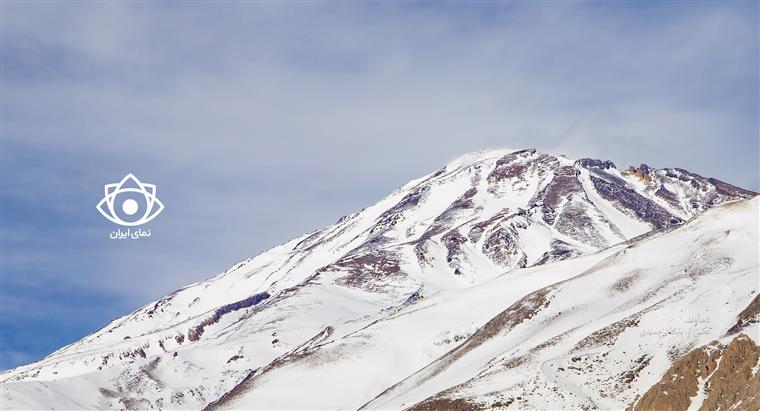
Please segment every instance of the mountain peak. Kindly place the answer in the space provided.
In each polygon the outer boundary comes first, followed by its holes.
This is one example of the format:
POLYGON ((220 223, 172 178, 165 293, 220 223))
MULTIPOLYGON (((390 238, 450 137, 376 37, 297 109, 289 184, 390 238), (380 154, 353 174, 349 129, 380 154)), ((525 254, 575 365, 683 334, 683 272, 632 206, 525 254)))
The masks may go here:
MULTIPOLYGON (((644 234, 670 231, 719 204, 752 197, 755 193, 679 169, 655 169, 646 165, 620 170, 610 161, 582 158, 577 161, 530 150, 484 150, 460 156, 438 171, 412 181, 380 201, 329 226, 297 238, 237 264, 217 277, 185 287, 110 323, 102 329, 36 363, 2 373, 3 395, 28 400, 27 409, 50 403, 38 399, 36 381, 61 388, 42 392, 62 393, 61 407, 81 407, 85 397, 99 399, 87 405, 96 408, 124 407, 126 401, 139 408, 163 407, 202 408, 259 374, 308 355, 326 345, 370 327, 429 299, 436 302, 479 284, 502 284, 495 280, 514 271, 518 283, 530 283, 525 274, 567 262, 580 275, 575 261, 594 261, 644 234), (65 386, 82 380, 84 397, 67 396, 65 386), (201 369, 210 383, 193 378, 201 369)), ((432 351, 473 335, 472 326, 433 337, 432 351)), ((550 301, 551 289, 527 296, 515 310, 529 312, 550 301)), ((536 281, 534 291, 564 278, 555 273, 536 281)))

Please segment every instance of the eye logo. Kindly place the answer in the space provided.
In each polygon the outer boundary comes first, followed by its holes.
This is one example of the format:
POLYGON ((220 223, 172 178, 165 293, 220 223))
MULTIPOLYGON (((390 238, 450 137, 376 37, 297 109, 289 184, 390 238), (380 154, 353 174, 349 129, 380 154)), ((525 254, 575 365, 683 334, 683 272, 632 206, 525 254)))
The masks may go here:
POLYGON ((156 196, 156 185, 140 182, 133 174, 129 173, 118 183, 108 184, 104 186, 105 197, 98 203, 97 208, 102 215, 114 223, 124 226, 136 226, 144 224, 154 219, 164 209, 164 205, 156 196))

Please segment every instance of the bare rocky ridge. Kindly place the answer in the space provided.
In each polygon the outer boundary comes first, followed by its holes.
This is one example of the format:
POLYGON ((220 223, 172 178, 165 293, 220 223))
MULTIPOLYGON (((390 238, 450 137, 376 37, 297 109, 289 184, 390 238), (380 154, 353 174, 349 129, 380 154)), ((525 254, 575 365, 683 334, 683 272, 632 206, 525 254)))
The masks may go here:
POLYGON ((634 410, 684 410, 692 407, 701 411, 724 409, 747 410, 760 410, 760 374, 756 370, 760 360, 760 347, 750 338, 743 333, 732 339, 727 345, 714 342, 709 345, 697 348, 677 360, 669 370, 664 374, 659 382, 653 386, 635 403, 634 410), (701 400, 694 404, 695 400, 701 400))
MULTIPOLYGON (((629 329, 650 330, 647 322, 663 308, 684 305, 683 295, 720 286, 717 273, 731 273, 736 283, 758 268, 747 265, 739 275, 733 272, 744 262, 720 247, 729 243, 734 251, 753 244, 750 236, 742 243, 735 239, 743 227, 696 235, 673 255, 685 257, 647 268, 648 260, 668 245, 661 245, 643 259, 627 258, 665 233, 686 233, 703 212, 746 213, 745 206, 722 205, 755 197, 755 193, 679 169, 656 169, 646 165, 620 170, 610 161, 582 159, 576 161, 531 150, 494 150, 464 155, 434 173, 410 182, 376 204, 240 263, 211 279, 185 287, 109 324, 104 328, 38 362, 2 373, 2 401, 17 408, 202 408, 215 401, 215 407, 245 407, 243 401, 278 390, 270 387, 294 369, 306 380, 311 372, 321 373, 319 381, 335 379, 327 365, 362 363, 374 378, 353 378, 346 385, 371 381, 378 385, 354 390, 362 396, 342 402, 324 386, 307 398, 304 408, 354 408, 384 404, 393 408, 414 406, 540 407, 536 395, 570 407, 594 407, 605 401, 585 394, 587 389, 567 382, 587 371, 600 380, 595 389, 623 407, 655 383, 641 384, 667 360, 668 366, 695 347, 685 340, 667 347, 673 358, 658 359, 654 345, 639 349, 634 357, 596 352, 626 343, 629 329), (549 391, 530 391, 515 382, 496 386, 515 395, 499 395, 476 391, 486 380, 512 374, 531 377, 549 391), (387 351, 406 359, 390 368, 362 360, 387 351), (511 342, 514 351, 498 351, 504 335, 525 338, 526 344, 511 342), (435 386, 442 377, 452 383, 423 395, 414 384, 435 386), (598 302, 566 303, 579 295, 608 303, 600 317, 598 302), (414 319, 416 325, 393 334, 383 330, 414 319), (452 371, 482 355, 484 362, 463 371, 452 371), (413 397, 402 406, 391 401, 391 393, 413 397), (462 300, 470 303, 454 312, 444 310, 462 300), (611 376, 603 373, 612 366, 626 368, 611 376), (584 289, 570 290, 590 278, 584 289), (425 320, 415 318, 443 310, 425 320), (573 347, 573 353, 555 351, 573 347)), ((708 331, 715 340, 757 327, 757 299, 729 287, 711 303, 717 308, 730 295, 732 304, 744 304, 708 331)), ((257 397, 257 404, 279 405, 257 397)))
POLYGON ((758 294, 746 308, 737 315, 737 322, 727 331, 727 335, 735 334, 750 325, 760 323, 760 294, 758 294))

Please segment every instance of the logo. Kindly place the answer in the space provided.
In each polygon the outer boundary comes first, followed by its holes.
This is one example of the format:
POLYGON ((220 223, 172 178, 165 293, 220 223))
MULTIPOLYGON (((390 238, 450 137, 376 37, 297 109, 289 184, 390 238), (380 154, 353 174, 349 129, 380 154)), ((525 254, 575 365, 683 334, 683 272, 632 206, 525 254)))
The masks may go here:
POLYGON ((124 226, 136 226, 144 224, 154 219, 165 207, 156 196, 156 185, 140 182, 133 174, 129 173, 118 183, 108 184, 104 186, 105 197, 98 203, 97 208, 102 215, 114 223, 124 226))

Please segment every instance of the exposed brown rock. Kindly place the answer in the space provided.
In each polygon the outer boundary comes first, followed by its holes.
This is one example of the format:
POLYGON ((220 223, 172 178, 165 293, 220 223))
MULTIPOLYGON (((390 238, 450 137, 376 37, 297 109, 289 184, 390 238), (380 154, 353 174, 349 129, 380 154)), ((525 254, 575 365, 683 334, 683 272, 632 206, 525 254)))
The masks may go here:
POLYGON ((443 398, 431 398, 406 409, 408 411, 446 410, 447 411, 468 411, 485 409, 485 406, 460 398, 455 399, 443 398))
POLYGON ((682 358, 674 363, 657 384, 651 387, 638 401, 634 406, 634 410, 686 410, 691 402, 691 397, 697 396, 699 380, 708 378, 715 370, 721 353, 720 349, 715 349, 708 347, 702 347, 692 351, 682 358))
POLYGON ((622 383, 629 384, 636 380, 639 376, 642 370, 648 366, 651 360, 652 356, 644 354, 635 361, 636 365, 631 369, 623 373, 619 378, 622 383))
POLYGON ((727 331, 727 335, 735 334, 744 329, 747 325, 760 322, 760 295, 759 293, 744 310, 737 315, 737 323, 727 331))
POLYGON ((577 170, 571 166, 562 166, 554 170, 555 176, 542 192, 541 195, 545 204, 555 208, 560 204, 562 198, 572 193, 583 193, 583 189, 581 184, 577 177, 577 170))
POLYGON ((592 347, 603 345, 610 345, 614 344, 620 334, 628 328, 638 326, 640 315, 638 313, 624 318, 598 330, 592 333, 578 342, 572 351, 578 351, 592 347))
POLYGON ((722 353, 722 359, 716 371, 708 381, 707 391, 708 395, 700 408, 700 411, 723 409, 760 410, 760 373, 752 374, 753 369, 758 363, 760 356, 760 348, 748 336, 741 334, 729 343, 722 353))
POLYGON ((760 349, 746 334, 740 334, 727 345, 723 345, 716 342, 693 350, 674 363, 657 384, 651 387, 634 405, 633 410, 686 410, 691 404, 692 398, 703 390, 705 396, 699 410, 704 411, 721 409, 754 410, 760 409, 760 373, 752 374, 753 368, 757 365, 760 358, 760 349))
POLYGON ((392 277, 401 277, 405 275, 401 270, 399 262, 397 257, 391 253, 387 252, 378 251, 370 254, 361 254, 345 257, 329 267, 341 270, 347 270, 349 274, 341 277, 335 282, 338 284, 351 287, 360 288, 369 291, 379 291, 388 285, 388 279, 392 277))
POLYGON ((527 150, 526 151, 511 153, 506 155, 498 160, 495 167, 487 178, 488 182, 491 183, 519 176, 527 169, 525 164, 517 161, 521 156, 526 154, 529 155, 535 153, 535 149, 531 151, 527 150))
POLYGON ((631 166, 625 171, 626 174, 635 176, 645 183, 651 183, 652 177, 649 171, 650 171, 649 167, 645 164, 640 164, 642 165, 638 168, 631 166))
MULTIPOLYGON (((559 165, 557 158, 549 155, 539 153, 537 154, 535 149, 528 149, 507 154, 498 160, 494 168, 488 176, 487 180, 491 186, 506 180, 512 180, 513 186, 519 182, 525 182, 524 174, 535 173, 540 176, 545 174, 559 165)), ((490 187, 488 191, 492 191, 494 187, 490 187)))

